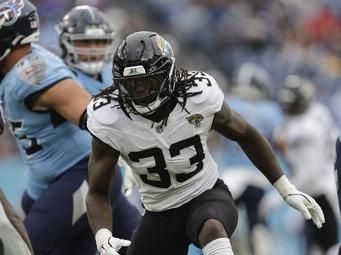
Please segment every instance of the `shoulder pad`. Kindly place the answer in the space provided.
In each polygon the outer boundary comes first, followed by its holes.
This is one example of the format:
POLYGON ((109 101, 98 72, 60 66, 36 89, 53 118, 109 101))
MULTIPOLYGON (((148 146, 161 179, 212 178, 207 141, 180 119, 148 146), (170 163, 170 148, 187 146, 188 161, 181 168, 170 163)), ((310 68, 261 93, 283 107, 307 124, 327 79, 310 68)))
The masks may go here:
POLYGON ((16 64, 15 69, 16 73, 20 79, 30 85, 39 85, 42 80, 43 80, 46 73, 47 66, 45 61, 43 57, 38 54, 34 52, 25 57, 19 62, 16 64))
POLYGON ((88 120, 88 124, 89 126, 89 122, 96 123, 98 123, 94 125, 111 125, 117 121, 119 117, 119 113, 115 102, 113 102, 109 99, 105 98, 96 98, 98 99, 94 99, 88 104, 87 108, 88 120))
POLYGON ((202 92, 196 96, 190 97, 191 101, 196 104, 201 104, 204 102, 219 103, 217 102, 222 101, 224 96, 222 91, 215 79, 211 76, 203 72, 189 72, 191 78, 192 77, 194 76, 195 81, 195 85, 190 88, 188 92, 202 92))

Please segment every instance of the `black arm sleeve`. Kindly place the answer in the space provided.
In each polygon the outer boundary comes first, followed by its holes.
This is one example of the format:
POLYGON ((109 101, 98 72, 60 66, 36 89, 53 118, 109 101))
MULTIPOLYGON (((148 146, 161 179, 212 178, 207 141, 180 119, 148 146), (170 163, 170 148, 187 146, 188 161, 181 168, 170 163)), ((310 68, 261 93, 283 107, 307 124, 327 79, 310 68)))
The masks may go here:
POLYGON ((80 129, 85 130, 87 130, 88 132, 87 126, 87 122, 88 114, 87 116, 87 111, 85 108, 85 110, 82 114, 79 121, 79 125, 80 129))
POLYGON ((3 133, 5 124, 4 121, 1 110, 0 108, 0 135, 3 133))

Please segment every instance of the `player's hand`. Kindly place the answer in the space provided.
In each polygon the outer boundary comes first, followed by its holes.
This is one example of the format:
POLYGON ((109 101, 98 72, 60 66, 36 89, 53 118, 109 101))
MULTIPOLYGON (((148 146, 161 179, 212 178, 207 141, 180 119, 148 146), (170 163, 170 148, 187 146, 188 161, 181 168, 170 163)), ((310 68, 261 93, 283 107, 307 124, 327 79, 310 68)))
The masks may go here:
POLYGON ((129 246, 131 242, 129 240, 119 239, 112 236, 105 240, 104 240, 99 250, 100 254, 103 255, 119 255, 118 251, 123 247, 129 246))
POLYGON ((107 229, 101 228, 103 229, 98 230, 95 237, 96 241, 97 248, 101 255, 119 255, 118 251, 123 247, 127 247, 132 243, 128 240, 126 240, 113 237, 111 232, 107 229))
POLYGON ((307 220, 311 219, 318 228, 321 228, 323 223, 325 223, 325 220, 324 215, 322 210, 318 204, 313 198, 308 195, 304 193, 299 191, 296 188, 296 191, 290 192, 286 198, 285 199, 286 202, 292 207, 302 212, 302 213, 307 220))
POLYGON ((324 215, 322 210, 318 204, 313 198, 306 194, 297 190, 295 186, 291 184, 289 180, 283 175, 276 181, 273 185, 278 191, 285 201, 292 207, 298 210, 303 214, 306 219, 312 219, 315 225, 319 228, 321 228, 323 223, 325 223, 324 215))

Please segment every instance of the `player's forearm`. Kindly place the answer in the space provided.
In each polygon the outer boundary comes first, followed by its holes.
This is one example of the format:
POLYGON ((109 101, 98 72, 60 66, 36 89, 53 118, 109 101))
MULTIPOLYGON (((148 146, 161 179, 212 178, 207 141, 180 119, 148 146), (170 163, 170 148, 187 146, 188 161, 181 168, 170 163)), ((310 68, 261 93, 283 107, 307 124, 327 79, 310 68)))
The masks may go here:
POLYGON ((109 229, 111 232, 112 228, 112 210, 111 206, 109 202, 109 198, 104 196, 93 193, 89 191, 86 200, 88 219, 89 223, 94 234, 100 229, 103 228, 109 229))
POLYGON ((244 138, 239 141, 238 142, 241 147, 248 157, 253 163, 264 175, 271 183, 274 183, 279 177, 283 175, 270 144, 256 129, 250 126, 248 131, 244 138))

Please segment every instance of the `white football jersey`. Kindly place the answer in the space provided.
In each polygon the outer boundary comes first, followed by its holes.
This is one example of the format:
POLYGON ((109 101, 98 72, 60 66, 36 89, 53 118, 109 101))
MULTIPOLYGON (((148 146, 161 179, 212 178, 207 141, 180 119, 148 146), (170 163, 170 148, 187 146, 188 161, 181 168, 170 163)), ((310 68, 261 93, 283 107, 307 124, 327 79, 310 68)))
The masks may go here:
POLYGON ((320 103, 313 103, 304 114, 288 117, 285 122, 275 131, 275 139, 284 145, 284 157, 288 163, 289 168, 292 172, 292 181, 299 189, 312 195, 318 195, 322 193, 328 193, 333 190, 335 185, 333 169, 334 157, 334 151, 336 139, 338 133, 328 109, 320 103))
POLYGON ((88 128, 92 134, 102 141, 120 152, 122 157, 131 168, 140 191, 142 201, 146 209, 152 211, 161 211, 178 207, 188 202, 205 191, 212 188, 217 180, 218 176, 217 166, 210 154, 207 144, 207 140, 215 114, 221 109, 224 99, 224 95, 216 81, 210 76, 204 73, 199 73, 195 85, 188 92, 202 91, 201 94, 188 98, 185 111, 178 103, 168 117, 167 126, 160 127, 160 123, 155 123, 139 115, 130 114, 132 120, 127 117, 121 109, 116 109, 117 102, 110 102, 101 98, 91 102, 88 106, 88 128))

